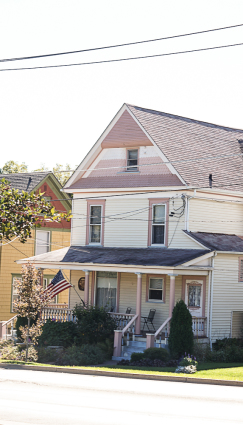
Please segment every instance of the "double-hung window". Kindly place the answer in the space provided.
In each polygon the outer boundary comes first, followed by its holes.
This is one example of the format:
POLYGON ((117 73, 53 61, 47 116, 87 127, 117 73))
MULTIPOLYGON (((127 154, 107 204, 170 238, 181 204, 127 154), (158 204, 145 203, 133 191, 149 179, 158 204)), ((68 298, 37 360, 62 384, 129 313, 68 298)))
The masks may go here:
POLYGON ((151 244, 154 245, 165 245, 165 212, 166 206, 162 204, 157 204, 159 205, 153 205, 152 208, 152 236, 151 234, 152 239, 151 244))
POLYGON ((148 301, 155 301, 160 302, 158 301, 163 301, 163 278, 149 278, 149 282, 148 301))
POLYGON ((102 205, 90 205, 89 228, 89 243, 92 244, 101 244, 102 228, 102 205))
POLYGON ((127 150, 127 171, 131 172, 133 171, 137 171, 138 169, 137 164, 138 166, 138 150, 136 149, 132 149, 134 150, 127 150))
MULTIPOLYGON (((51 282, 54 277, 54 276, 51 278, 43 278, 43 286, 45 290, 51 282)), ((58 295, 54 296, 52 299, 51 297, 50 304, 57 304, 58 302, 58 295)))
POLYGON ((16 288, 16 282, 18 281, 22 282, 22 277, 20 276, 14 276, 12 282, 12 291, 11 308, 11 312, 14 312, 14 302, 17 302, 19 298, 17 286, 16 288))
POLYGON ((35 255, 43 254, 49 252, 50 250, 50 232, 48 231, 37 230, 36 233, 36 248, 35 255))

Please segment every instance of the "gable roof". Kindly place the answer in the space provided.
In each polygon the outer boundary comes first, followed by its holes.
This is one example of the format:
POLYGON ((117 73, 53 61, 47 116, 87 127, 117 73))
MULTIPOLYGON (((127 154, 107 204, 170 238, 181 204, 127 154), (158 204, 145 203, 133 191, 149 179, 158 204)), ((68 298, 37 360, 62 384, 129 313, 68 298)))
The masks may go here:
POLYGON ((239 140, 243 139, 243 130, 226 127, 153 110, 147 109, 132 105, 126 105, 137 120, 176 169, 187 184, 199 187, 209 187, 209 175, 212 174, 213 183, 212 186, 226 189, 237 190, 243 190, 243 175, 242 171, 243 165, 239 140), (207 158, 201 161, 200 158, 207 158), (228 156, 224 158, 221 156, 228 156))
POLYGON ((53 173, 50 171, 47 171, 43 172, 38 172, 22 173, 18 173, 0 174, 0 180, 4 178, 6 180, 10 183, 12 187, 19 190, 20 191, 25 191, 29 193, 33 191, 48 175, 53 173))
POLYGON ((238 236, 234 234, 229 235, 229 234, 214 233, 202 232, 191 232, 184 230, 186 234, 205 246, 207 248, 211 250, 223 251, 232 252, 243 252, 243 236, 238 236))
POLYGON ((22 260, 20 262, 32 261, 34 263, 77 263, 126 265, 141 266, 157 266, 174 267, 205 255, 210 252, 209 250, 199 249, 172 249, 150 248, 131 248, 99 247, 75 246, 61 249, 22 260))

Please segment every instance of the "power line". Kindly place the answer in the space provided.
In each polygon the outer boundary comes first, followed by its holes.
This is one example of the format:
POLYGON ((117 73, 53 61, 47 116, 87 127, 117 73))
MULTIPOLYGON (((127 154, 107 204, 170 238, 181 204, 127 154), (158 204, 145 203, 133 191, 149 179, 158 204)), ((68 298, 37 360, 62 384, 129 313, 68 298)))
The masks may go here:
POLYGON ((243 26, 243 24, 239 24, 235 25, 217 28, 205 30, 182 34, 178 35, 168 36, 160 38, 146 40, 119 44, 92 48, 78 50, 61 52, 57 53, 52 53, 39 55, 29 56, 10 58, 4 59, 0 59, 0 62, 8 62, 24 60, 35 59, 47 57, 59 56, 64 55, 74 54, 87 52, 107 49, 123 47, 128 46, 141 44, 160 41, 165 40, 183 37, 195 35, 212 32, 223 30, 230 29, 243 26))
POLYGON ((20 71, 27 70, 46 69, 55 68, 68 67, 88 65, 94 65, 98 64, 118 62, 134 60, 154 58, 157 57, 169 56, 181 54, 192 53, 212 50, 232 47, 241 46, 243 45, 243 43, 233 43, 235 44, 224 45, 204 48, 196 49, 181 51, 166 53, 150 55, 133 57, 106 60, 87 62, 67 64, 52 65, 40 66, 31 67, 13 68, 0 69, 0 72, 7 71, 20 71))

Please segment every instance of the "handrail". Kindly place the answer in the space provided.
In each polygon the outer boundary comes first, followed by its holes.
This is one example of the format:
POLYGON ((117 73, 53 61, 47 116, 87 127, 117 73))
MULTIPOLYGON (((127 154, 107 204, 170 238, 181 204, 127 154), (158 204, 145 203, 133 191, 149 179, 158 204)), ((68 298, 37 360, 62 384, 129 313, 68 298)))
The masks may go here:
POLYGON ((126 326, 122 331, 122 335, 126 334, 125 333, 130 327, 133 323, 138 317, 138 315, 135 315, 126 326))
POLYGON ((168 324, 171 319, 171 317, 167 318, 166 320, 160 327, 156 332, 154 335, 155 340, 156 338, 160 333, 164 327, 168 324))
POLYGON ((4 326, 10 323, 16 318, 17 318, 17 315, 13 316, 12 318, 5 322, 2 322, 2 326, 4 326))

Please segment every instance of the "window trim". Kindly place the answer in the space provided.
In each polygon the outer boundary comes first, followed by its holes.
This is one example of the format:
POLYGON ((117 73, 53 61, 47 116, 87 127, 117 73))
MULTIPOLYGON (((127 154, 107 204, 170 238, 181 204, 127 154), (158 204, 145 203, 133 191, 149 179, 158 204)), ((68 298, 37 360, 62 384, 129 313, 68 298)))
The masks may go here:
POLYGON ((132 148, 128 147, 130 148, 126 148, 126 170, 125 172, 133 173, 134 171, 135 173, 139 172, 139 149, 138 147, 132 148), (133 168, 129 170, 128 161, 128 153, 129 151, 133 151, 136 150, 137 152, 137 166, 136 170, 133 166, 133 168))
POLYGON ((89 199, 91 200, 87 200, 87 211, 86 230, 86 245, 97 246, 104 246, 104 226, 105 220, 104 222, 105 210, 105 200, 93 200, 89 199), (90 207, 92 206, 101 206, 101 239, 100 243, 90 243, 90 207))
POLYGON ((46 252, 50 252, 51 250, 51 231, 49 230, 43 230, 41 227, 40 229, 36 229, 35 232, 35 255, 42 255, 40 254, 36 254, 37 248, 37 235, 39 231, 40 233, 40 231, 49 233, 49 250, 46 252))
POLYGON ((152 303, 161 303, 165 304, 166 296, 166 275, 152 274, 147 274, 146 277, 146 293, 145 302, 152 303), (149 286, 150 280, 151 278, 162 279, 163 279, 163 285, 162 292, 163 290, 162 300, 150 300, 149 297, 149 286))
POLYGON ((10 308, 10 312, 13 313, 14 313, 13 306, 13 285, 14 279, 21 279, 22 281, 22 274, 20 273, 12 273, 12 277, 11 290, 10 308))
MULTIPOLYGON (((187 276, 182 276, 182 292, 181 296, 186 305, 187 305, 187 301, 185 298, 185 293, 186 285, 191 284, 186 282, 188 280, 202 281, 202 285, 199 281, 198 284, 201 285, 203 293, 202 294, 202 317, 205 317, 205 313, 206 293, 206 276, 194 275, 185 275, 187 276)), ((194 309, 196 310, 200 308, 198 307, 192 307, 191 310, 194 309)))
POLYGON ((243 261, 243 256, 239 256, 238 259, 238 283, 243 283, 243 279, 241 279, 241 261, 243 261))
POLYGON ((151 198, 153 199, 149 199, 149 211, 148 232, 148 247, 157 247, 155 248, 162 247, 167 247, 168 245, 168 234, 169 214, 169 199, 171 198, 151 198), (159 204, 165 205, 165 226, 164 224, 165 231, 164 240, 164 244, 152 244, 152 228, 153 210, 153 206, 156 205, 161 205, 159 204))

